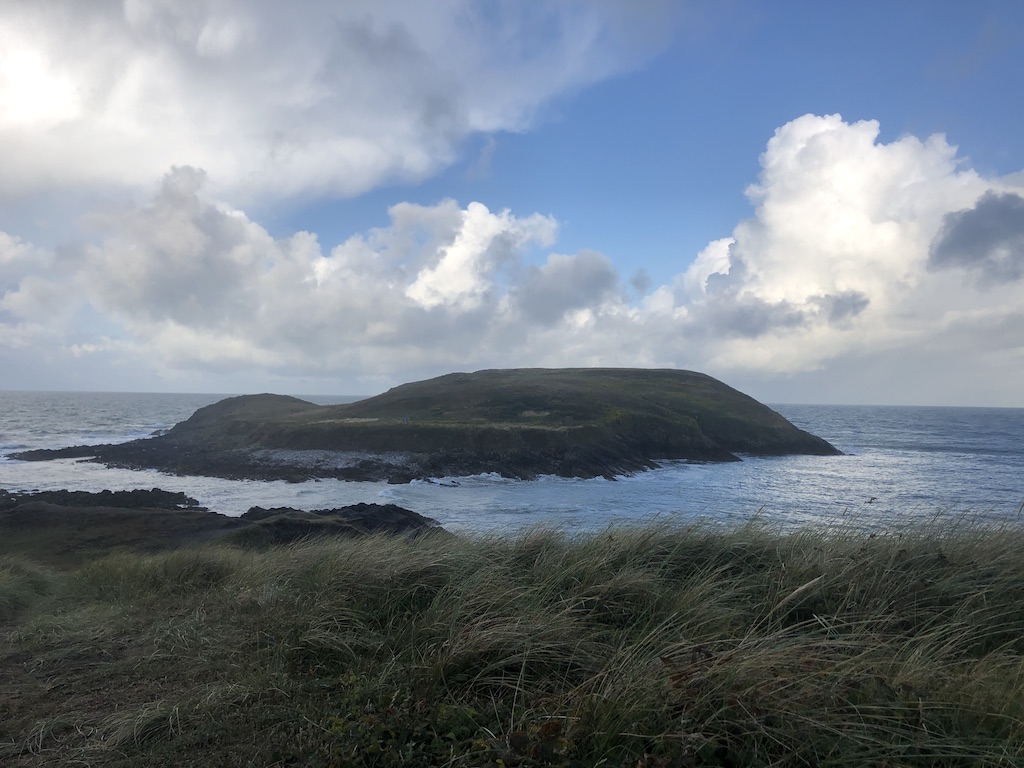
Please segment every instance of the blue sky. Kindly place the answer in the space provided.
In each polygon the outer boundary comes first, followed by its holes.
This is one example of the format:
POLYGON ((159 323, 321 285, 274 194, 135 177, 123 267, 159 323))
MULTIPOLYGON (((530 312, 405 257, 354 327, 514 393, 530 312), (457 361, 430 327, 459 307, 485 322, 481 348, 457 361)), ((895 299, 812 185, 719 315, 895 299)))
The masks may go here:
POLYGON ((485 201, 490 207, 549 212, 562 222, 559 243, 566 250, 599 249, 621 264, 645 270, 655 279, 668 280, 710 241, 726 234, 751 211, 743 190, 757 178, 759 156, 774 129, 799 115, 840 113, 848 121, 878 119, 881 141, 943 133, 964 150, 974 168, 998 175, 1021 170, 1022 143, 1014 126, 1024 125, 1024 100, 1014 93, 1024 64, 1024 7, 1019 3, 900 2, 814 3, 785 1, 776 3, 746 2, 702 3, 676 11, 674 40, 642 65, 544 106, 530 131, 473 137, 462 146, 459 161, 436 177, 417 184, 389 186, 353 201, 326 201, 274 219, 273 229, 281 234, 309 228, 331 243, 386 220, 386 208, 398 198, 428 204, 444 197, 485 201), (482 150, 491 146, 487 174, 476 169, 482 150))
POLYGON ((610 365, 697 368, 771 402, 861 402, 1024 406, 1024 105, 1018 80, 1024 69, 1024 5, 1018 2, 557 2, 529 4, 448 0, 429 7, 410 2, 308 3, 286 14, 275 3, 221 0, 189 4, 128 0, 86 7, 70 2, 10 3, 0 13, 0 246, 0 388, 371 393, 406 380, 481 367, 610 365))

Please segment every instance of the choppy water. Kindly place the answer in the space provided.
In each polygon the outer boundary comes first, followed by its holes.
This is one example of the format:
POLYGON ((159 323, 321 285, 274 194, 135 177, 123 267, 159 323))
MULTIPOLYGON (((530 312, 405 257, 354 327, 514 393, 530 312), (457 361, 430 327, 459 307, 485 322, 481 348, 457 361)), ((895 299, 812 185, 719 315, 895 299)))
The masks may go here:
MULTIPOLYGON (((965 514, 985 518, 1017 520, 1024 502, 1024 409, 777 405, 775 409, 801 427, 834 443, 846 456, 749 458, 732 464, 675 464, 620 480, 572 480, 550 477, 524 483, 487 475, 458 479, 458 485, 419 482, 398 486, 325 480, 297 484, 170 476, 152 471, 116 470, 74 460, 34 463, 11 461, 6 454, 30 448, 113 442, 143 437, 185 419, 199 407, 222 399, 215 395, 0 392, 0 487, 15 490, 71 488, 89 490, 159 487, 188 493, 213 510, 237 516, 253 505, 322 508, 359 502, 396 503, 434 518, 452 530, 508 530, 541 523, 577 530, 593 530, 624 521, 655 517, 672 520, 707 519, 736 523, 756 515, 786 524, 841 520, 865 526, 965 514)), ((343 398, 309 398, 319 403, 338 402, 343 398)))

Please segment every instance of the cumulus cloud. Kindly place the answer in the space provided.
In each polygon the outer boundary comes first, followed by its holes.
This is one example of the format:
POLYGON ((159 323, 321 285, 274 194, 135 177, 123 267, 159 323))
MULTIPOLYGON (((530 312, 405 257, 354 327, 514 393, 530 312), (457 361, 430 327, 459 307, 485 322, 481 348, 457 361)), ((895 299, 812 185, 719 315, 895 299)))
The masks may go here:
POLYGON ((450 0, 434 3, 311 0, 286 6, 271 0, 133 0, 98 2, 11 0, 0 7, 0 195, 19 196, 42 189, 80 185, 144 187, 175 164, 204 168, 218 191, 237 204, 294 194, 353 196, 387 181, 422 179, 454 161, 464 138, 474 133, 524 129, 553 96, 604 78, 656 52, 664 40, 669 4, 563 0, 546 4, 450 0))
MULTIPOLYGON (((42 305, 28 300, 42 285, 58 295, 84 295, 91 310, 120 328, 122 336, 139 347, 109 344, 110 338, 75 346, 75 354, 113 353, 150 356, 167 366, 208 371, 259 370, 319 374, 371 370, 382 375, 434 364, 454 365, 494 348, 526 348, 520 320, 532 311, 529 301, 544 292, 547 312, 564 312, 594 300, 594 270, 613 273, 606 258, 593 254, 577 257, 553 257, 535 276, 524 260, 534 249, 550 244, 556 231, 553 219, 535 214, 520 219, 508 211, 492 212, 478 202, 463 208, 449 199, 431 207, 402 203, 390 209, 391 226, 354 237, 325 252, 314 234, 302 232, 277 240, 242 212, 207 198, 205 173, 189 167, 173 168, 148 204, 95 218, 93 223, 106 233, 98 243, 74 253, 74 269, 50 278, 41 264, 22 263, 20 280, 13 281, 0 306, 21 323, 43 317, 42 305), (518 279, 527 287, 525 306, 519 296, 518 279), (581 285, 565 288, 564 280, 582 277, 581 285)), ((28 247, 8 238, 3 263, 14 263, 28 247)))
MULTIPOLYGON (((981 392, 1018 392, 1024 355, 1024 306, 1019 283, 1022 175, 988 180, 969 168, 943 136, 879 143, 877 123, 808 114, 780 127, 765 148, 759 180, 747 190, 753 215, 691 259, 682 258, 679 276, 665 286, 624 278, 600 252, 557 253, 557 222, 547 215, 488 209, 482 202, 393 205, 389 223, 330 247, 307 231, 276 239, 238 208, 220 201, 204 173, 188 166, 173 169, 147 203, 95 218, 102 235, 90 246, 46 253, 11 237, 0 238, 0 349, 28 339, 59 338, 68 353, 172 370, 345 380, 353 392, 449 371, 501 366, 631 365, 697 368, 733 381, 785 379, 801 372, 866 370, 873 382, 914 381, 914 370, 930 371, 929 386, 940 386, 944 368, 975 372, 981 392), (963 270, 986 278, 964 282, 963 270)), ((880 402, 895 396, 881 388, 870 398, 880 402)))
POLYGON ((437 249, 435 262, 421 269, 414 282, 406 289, 406 295, 425 309, 445 305, 460 309, 477 309, 492 290, 492 276, 501 265, 513 263, 521 250, 532 241, 547 246, 554 240, 555 222, 548 217, 534 215, 523 221, 515 220, 508 211, 495 217, 482 203, 471 203, 461 215, 461 225, 450 243, 437 249))
POLYGON ((91 293, 102 307, 133 323, 169 321, 200 328, 218 328, 234 323, 245 296, 244 285, 266 264, 278 260, 275 245, 266 232, 239 214, 202 202, 198 196, 206 175, 194 168, 177 168, 167 175, 153 203, 138 210, 96 219, 113 234, 100 245, 87 249, 88 268, 85 274, 91 293))
POLYGON ((939 135, 922 140, 909 135, 886 145, 878 141, 879 125, 874 121, 846 122, 838 115, 823 116, 805 115, 776 130, 761 158, 761 178, 746 191, 755 208, 754 217, 739 224, 730 238, 711 245, 679 282, 679 292, 697 298, 695 315, 712 323, 730 304, 737 309, 723 319, 724 326, 745 330, 737 340, 720 345, 714 356, 715 364, 733 368, 756 367, 768 371, 811 370, 834 358, 868 346, 877 349, 920 342, 949 307, 941 302, 968 303, 974 298, 936 283, 928 273, 929 245, 947 213, 967 206, 993 184, 962 165, 955 148, 939 135))

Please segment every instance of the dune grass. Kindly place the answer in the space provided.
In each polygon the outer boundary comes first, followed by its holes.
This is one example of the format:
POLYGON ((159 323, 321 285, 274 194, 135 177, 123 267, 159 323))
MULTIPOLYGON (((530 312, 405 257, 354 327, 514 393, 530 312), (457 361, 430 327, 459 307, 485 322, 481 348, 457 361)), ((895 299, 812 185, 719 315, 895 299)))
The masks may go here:
POLYGON ((577 537, 536 529, 512 537, 314 540, 260 552, 218 546, 155 555, 112 554, 67 571, 46 571, 32 563, 6 557, 0 571, 0 763, 13 766, 135 765, 506 766, 939 766, 1024 765, 1024 530, 960 523, 954 528, 924 526, 891 534, 820 528, 784 533, 754 523, 737 529, 651 525, 577 537))

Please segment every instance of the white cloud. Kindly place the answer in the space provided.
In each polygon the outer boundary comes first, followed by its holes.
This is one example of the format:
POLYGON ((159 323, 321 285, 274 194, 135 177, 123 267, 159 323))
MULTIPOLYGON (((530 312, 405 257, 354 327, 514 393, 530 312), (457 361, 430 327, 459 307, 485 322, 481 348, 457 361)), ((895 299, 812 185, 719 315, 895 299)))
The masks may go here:
POLYGON ((708 292, 708 280, 714 275, 728 274, 730 265, 729 250, 735 241, 732 237, 719 239, 708 244, 697 256, 693 262, 680 278, 678 282, 683 294, 683 301, 697 300, 708 292))
POLYGON ((415 280, 406 290, 406 295, 425 309, 443 305, 459 309, 477 309, 492 289, 492 276, 498 266, 514 260, 517 253, 532 242, 542 245, 550 245, 554 240, 556 225, 552 219, 535 214, 524 221, 515 220, 508 211, 495 216, 481 203, 471 203, 462 215, 462 222, 453 241, 437 250, 437 260, 420 271, 415 280))
MULTIPOLYGON (((535 246, 551 243, 556 228, 551 218, 535 215, 520 219, 508 212, 493 213, 477 202, 463 209, 450 199, 435 206, 397 205, 391 209, 391 226, 349 239, 325 254, 314 234, 302 232, 277 241, 242 212, 206 198, 204 173, 184 166, 169 173, 149 204, 94 219, 107 235, 98 243, 75 253, 73 268, 58 276, 44 277, 49 270, 24 266, 0 304, 17 323, 43 318, 47 309, 37 295, 47 292, 55 296, 80 294, 106 323, 118 326, 125 343, 77 339, 68 349, 78 356, 94 352, 138 357, 141 365, 220 372, 265 370, 326 375, 371 369, 383 375, 402 376, 402 371, 439 364, 460 365, 491 343, 511 345, 518 334, 520 310, 514 299, 516 275, 524 274, 524 259, 535 246)), ((28 247, 9 239, 12 256, 4 258, 12 262, 28 247)), ((573 293, 549 298, 565 300, 567 309, 578 305, 581 298, 573 293)))
POLYGON ((879 143, 877 124, 807 115, 779 128, 762 157, 763 173, 749 192, 754 214, 703 250, 675 280, 638 297, 601 253, 549 254, 535 267, 534 250, 552 246, 558 224, 548 216, 491 211, 481 203, 392 206, 389 224, 326 249, 311 232, 276 239, 239 209, 216 201, 202 172, 184 166, 171 171, 149 203, 96 218, 105 234, 88 248, 47 253, 9 237, 0 237, 0 358, 33 345, 160 372, 189 371, 204 375, 343 381, 345 391, 363 391, 452 370, 523 365, 627 365, 692 367, 732 381, 795 381, 797 375, 837 393, 837 399, 911 402, 948 393, 951 402, 1019 402, 1024 344, 1024 293, 1020 290, 1021 176, 987 180, 969 168, 942 136, 879 143), (980 281, 969 276, 991 266, 1002 279, 980 281), (997 221, 999 233, 980 223, 997 221))
POLYGON ((997 181, 983 179, 957 159, 956 150, 940 135, 922 141, 910 135, 889 144, 877 143, 879 124, 869 120, 847 125, 839 116, 805 115, 778 129, 763 155, 761 180, 747 191, 756 208, 754 218, 737 225, 728 253, 728 268, 719 261, 687 279, 717 287, 718 295, 699 302, 706 318, 729 301, 745 309, 760 307, 760 317, 739 314, 731 320, 739 326, 744 319, 752 323, 744 337, 721 344, 713 358, 716 365, 782 372, 812 369, 853 350, 919 343, 933 333, 944 311, 980 301, 981 297, 932 279, 927 270, 929 248, 947 213, 968 207, 997 181))
POLYGON ((368 0, 315 0, 287 6, 271 0, 132 0, 89 3, 65 0, 38 3, 18 0, 0 4, 0 196, 15 197, 68 186, 145 187, 175 164, 204 168, 221 197, 242 204, 294 195, 356 195, 391 180, 420 180, 451 163, 469 134, 527 128, 537 110, 559 93, 602 79, 657 51, 664 34, 668 4, 649 3, 642 14, 630 3, 569 0, 545 4, 451 0, 427 3, 368 0))

